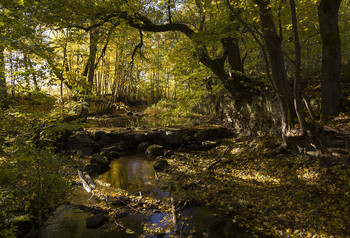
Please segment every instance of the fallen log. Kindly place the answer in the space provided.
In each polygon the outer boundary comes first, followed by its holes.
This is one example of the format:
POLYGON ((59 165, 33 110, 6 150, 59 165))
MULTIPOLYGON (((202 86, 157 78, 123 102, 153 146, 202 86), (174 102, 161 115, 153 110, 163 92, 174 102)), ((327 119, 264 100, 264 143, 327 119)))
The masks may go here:
POLYGON ((89 175, 90 174, 85 174, 85 178, 86 180, 89 184, 91 188, 91 189, 95 189, 96 187, 92 179, 89 175))
POLYGON ((80 180, 81 180, 83 187, 88 193, 92 193, 93 195, 93 190, 85 179, 83 174, 78 168, 77 172, 78 170, 78 175, 80 180))
POLYGON ((173 197, 171 197, 172 211, 172 217, 174 228, 174 232, 177 233, 178 233, 178 222, 177 218, 176 209, 175 203, 173 197))

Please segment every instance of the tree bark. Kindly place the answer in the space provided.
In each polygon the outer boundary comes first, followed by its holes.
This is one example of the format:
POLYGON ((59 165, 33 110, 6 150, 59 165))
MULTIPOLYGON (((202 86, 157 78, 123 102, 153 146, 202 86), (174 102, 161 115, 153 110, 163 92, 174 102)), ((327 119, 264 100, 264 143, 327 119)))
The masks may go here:
POLYGON ((0 108, 7 108, 8 106, 8 98, 6 81, 5 70, 5 48, 2 46, 0 46, 0 108))
POLYGON ((90 37, 89 58, 83 74, 83 76, 87 76, 87 81, 88 87, 85 91, 84 94, 86 105, 84 105, 80 115, 80 118, 87 120, 90 105, 91 101, 91 95, 94 81, 94 77, 96 66, 95 64, 97 52, 97 34, 94 30, 90 30, 90 37))
POLYGON ((262 0, 253 0, 258 5, 260 13, 260 17, 261 21, 264 39, 267 49, 271 66, 272 78, 273 87, 275 88, 280 104, 281 109, 282 137, 286 136, 288 130, 294 127, 295 112, 293 103, 291 90, 288 84, 286 71, 284 59, 281 47, 281 40, 278 36, 275 25, 274 23, 270 5, 270 1, 262 0))
POLYGON ((338 26, 338 14, 341 0, 321 0, 318 10, 319 22, 322 41, 322 56, 321 79, 321 91, 322 101, 321 112, 324 117, 334 116, 338 114, 340 110, 340 102, 341 98, 340 81, 341 53, 341 45, 338 26))
POLYGON ((294 98, 294 104, 295 110, 297 115, 301 130, 302 130, 303 134, 306 132, 306 123, 302 108, 302 101, 301 96, 302 92, 301 85, 301 48, 299 36, 298 31, 298 24, 297 17, 295 0, 290 0, 290 3, 292 19, 293 32, 295 49, 295 60, 294 65, 295 71, 293 92, 294 98))

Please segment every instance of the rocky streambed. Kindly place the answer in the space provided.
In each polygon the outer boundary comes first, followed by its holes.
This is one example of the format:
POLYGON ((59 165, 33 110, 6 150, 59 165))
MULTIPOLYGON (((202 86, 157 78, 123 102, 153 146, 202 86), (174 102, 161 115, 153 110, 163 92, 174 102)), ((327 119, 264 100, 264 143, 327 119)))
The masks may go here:
POLYGON ((171 157, 173 154, 173 150, 201 150, 208 149, 219 144, 218 140, 228 137, 233 136, 225 127, 214 127, 198 129, 178 128, 173 128, 153 129, 147 130, 140 128, 129 128, 121 130, 85 130, 76 132, 63 140, 59 146, 64 152, 82 155, 91 157, 90 162, 84 169, 91 174, 98 174, 104 172, 109 169, 109 165, 113 159, 117 159, 129 151, 136 151, 140 153, 145 153, 149 156, 156 156, 171 157))
POLYGON ((94 177, 95 182, 98 187, 95 191, 95 197, 88 193, 80 186, 75 186, 70 202, 58 208, 52 217, 44 224, 39 233, 39 237, 65 237, 69 238, 88 237, 211 237, 253 237, 248 233, 242 231, 235 226, 230 217, 223 212, 192 201, 179 202, 174 205, 171 190, 160 186, 154 167, 155 161, 150 160, 143 154, 136 154, 132 153, 121 157, 110 164, 110 170, 94 177), (173 214, 177 216, 175 220, 173 214), (171 211, 175 207, 175 211, 171 211))
POLYGON ((177 198, 172 189, 162 184, 159 174, 165 173, 168 166, 167 159, 175 156, 183 151, 198 150, 205 150, 218 145, 223 138, 233 136, 226 128, 214 127, 200 129, 168 128, 148 130, 141 129, 105 130, 86 130, 77 132, 65 139, 60 146, 66 152, 86 158, 87 162, 85 166, 80 168, 87 174, 91 175, 97 188, 90 195, 78 184, 75 188, 69 203, 59 207, 52 217, 48 220, 40 230, 39 237, 153 237, 251 237, 251 235, 237 228, 230 217, 223 212, 211 207, 204 206, 201 202, 177 198))

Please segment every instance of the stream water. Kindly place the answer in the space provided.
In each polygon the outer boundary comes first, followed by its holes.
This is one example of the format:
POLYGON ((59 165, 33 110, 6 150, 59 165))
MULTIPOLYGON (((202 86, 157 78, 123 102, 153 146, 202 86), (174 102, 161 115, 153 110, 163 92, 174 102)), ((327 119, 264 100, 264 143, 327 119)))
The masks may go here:
MULTIPOLYGON (((46 238, 97 238, 120 237, 156 237, 156 236, 144 236, 143 224, 148 223, 156 227, 163 227, 167 225, 162 222, 167 213, 154 213, 148 216, 141 214, 131 215, 118 219, 119 222, 133 231, 133 234, 129 234, 115 225, 107 222, 101 227, 94 229, 88 229, 86 226, 86 219, 94 214, 76 208, 76 205, 88 205, 89 194, 85 192, 82 188, 77 186, 73 192, 70 205, 64 205, 58 208, 52 217, 48 219, 44 225, 40 230, 39 237, 46 238)), ((158 197, 169 197, 169 193, 159 192, 155 185, 155 173, 153 169, 154 162, 146 160, 143 155, 129 155, 113 161, 110 165, 111 169, 97 178, 100 182, 110 186, 110 189, 123 189, 132 192, 140 191, 147 187, 153 189, 158 197)), ((241 231, 237 228, 229 217, 208 207, 187 207, 182 213, 179 222, 179 227, 183 226, 183 233, 185 234, 192 230, 197 231, 190 237, 211 237, 215 238, 228 237, 239 237, 244 238, 253 236, 246 232, 241 231)), ((157 237, 169 237, 169 234, 157 235, 157 237)))
POLYGON ((122 157, 117 160, 112 161, 110 165, 111 169, 104 174, 100 175, 98 179, 103 182, 107 183, 113 188, 118 188, 126 190, 130 192, 135 192, 143 190, 146 186, 154 186, 155 178, 155 172, 153 168, 154 161, 146 160, 144 155, 137 155, 125 156, 122 157))

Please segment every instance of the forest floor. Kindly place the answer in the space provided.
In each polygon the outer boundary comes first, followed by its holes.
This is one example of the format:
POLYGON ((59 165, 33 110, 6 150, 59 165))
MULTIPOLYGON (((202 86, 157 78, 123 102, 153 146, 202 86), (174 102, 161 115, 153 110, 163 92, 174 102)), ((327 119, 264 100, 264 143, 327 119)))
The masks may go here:
MULTIPOLYGON (((177 150, 174 156, 167 160, 170 166, 163 172, 158 173, 158 186, 170 192, 179 205, 187 203, 198 204, 218 208, 231 218, 234 223, 259 237, 263 236, 280 237, 350 237, 350 162, 346 139, 342 142, 344 149, 334 143, 338 138, 332 137, 341 131, 349 132, 349 119, 345 116, 337 118, 326 126, 328 133, 319 132, 314 139, 324 148, 322 153, 318 150, 311 153, 295 144, 313 144, 308 140, 292 140, 293 146, 299 148, 300 152, 281 149, 282 140, 277 137, 252 137, 230 138, 222 140, 218 146, 209 150, 177 150), (327 140, 331 145, 326 145, 327 140)), ((158 210, 171 211, 169 204, 162 204, 156 199, 147 198, 143 206, 154 207, 158 210)), ((123 193, 112 195, 119 199, 125 195, 129 196, 128 201, 130 206, 138 206, 137 202, 133 204, 134 195, 123 193)))
POLYGON ((200 200, 205 204, 218 207, 231 216, 233 221, 257 234, 262 234, 280 237, 350 237, 350 169, 349 164, 338 164, 326 165, 316 157, 303 155, 291 155, 278 152, 278 145, 275 138, 242 138, 240 139, 227 139, 218 147, 209 151, 183 153, 170 160, 171 168, 167 173, 162 173, 160 179, 177 192, 178 198, 200 200))
MULTIPOLYGON (((157 186, 171 192, 178 206, 186 204, 197 204, 218 208, 231 218, 234 223, 259 237, 263 236, 280 237, 350 237, 350 173, 349 146, 350 116, 342 115, 323 125, 318 124, 316 128, 323 128, 308 139, 291 138, 292 150, 281 149, 282 140, 278 137, 237 137, 220 140, 219 145, 209 150, 189 150, 183 149, 175 151, 175 155, 167 159, 170 166, 163 172, 157 172, 158 179, 157 186), (313 150, 304 145, 318 147, 313 150)), ((108 212, 111 204, 116 201, 122 201, 124 209, 139 210, 146 207, 155 210, 163 211, 171 214, 171 203, 160 203, 159 199, 144 195, 141 203, 138 194, 129 194, 124 191, 111 194, 102 190, 95 193, 103 198, 109 197, 113 200, 108 204, 102 202, 99 208, 108 212)), ((76 156, 67 158, 64 162, 67 169, 62 171, 71 177, 76 177, 76 167, 81 167, 87 161, 76 156)))

